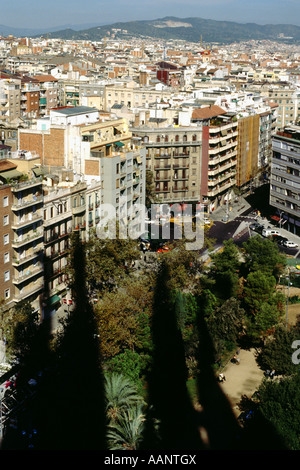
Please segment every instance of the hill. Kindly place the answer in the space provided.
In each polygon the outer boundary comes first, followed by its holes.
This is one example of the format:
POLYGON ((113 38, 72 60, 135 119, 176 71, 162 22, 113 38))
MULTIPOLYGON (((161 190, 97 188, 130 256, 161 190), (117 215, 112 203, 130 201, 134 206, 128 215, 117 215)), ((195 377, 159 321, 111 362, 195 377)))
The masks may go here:
POLYGON ((160 19, 124 22, 120 22, 108 25, 104 25, 76 31, 70 28, 59 31, 45 33, 50 38, 57 38, 77 40, 84 39, 95 41, 99 41, 113 31, 118 39, 127 38, 131 36, 145 38, 153 38, 165 40, 173 39, 176 40, 183 40, 191 42, 199 42, 201 37, 205 43, 219 43, 224 44, 228 43, 255 40, 261 40, 282 41, 295 44, 300 42, 300 26, 283 24, 275 25, 270 24, 266 25, 260 25, 253 23, 248 23, 244 24, 226 21, 220 21, 198 18, 186 18, 166 17, 160 19))

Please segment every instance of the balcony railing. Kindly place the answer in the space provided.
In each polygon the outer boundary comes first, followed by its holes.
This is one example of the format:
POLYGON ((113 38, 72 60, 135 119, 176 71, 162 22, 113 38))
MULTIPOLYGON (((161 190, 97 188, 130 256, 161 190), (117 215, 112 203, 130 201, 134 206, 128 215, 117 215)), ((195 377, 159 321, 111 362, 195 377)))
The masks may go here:
POLYGON ((12 204, 11 208, 15 211, 18 210, 24 209, 24 207, 27 207, 33 205, 38 204, 43 202, 43 196, 35 196, 35 197, 28 199, 20 199, 16 204, 12 204))
POLYGON ((43 237, 43 231, 41 230, 42 231, 32 232, 31 235, 25 236, 21 239, 16 239, 12 241, 12 247, 16 248, 28 243, 30 243, 43 237))

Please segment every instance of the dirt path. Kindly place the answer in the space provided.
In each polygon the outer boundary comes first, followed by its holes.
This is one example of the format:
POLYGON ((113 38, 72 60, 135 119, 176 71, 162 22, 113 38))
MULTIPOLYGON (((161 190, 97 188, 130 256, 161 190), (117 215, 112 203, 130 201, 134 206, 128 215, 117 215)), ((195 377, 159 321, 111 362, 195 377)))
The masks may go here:
POLYGON ((223 372, 227 380, 221 384, 224 393, 231 403, 234 413, 238 416, 240 412, 237 405, 240 401, 242 396, 245 395, 250 398, 252 395, 258 388, 261 383, 264 376, 263 371, 257 366, 255 355, 255 350, 241 350, 239 355, 241 364, 237 365, 230 362, 225 366, 223 372))

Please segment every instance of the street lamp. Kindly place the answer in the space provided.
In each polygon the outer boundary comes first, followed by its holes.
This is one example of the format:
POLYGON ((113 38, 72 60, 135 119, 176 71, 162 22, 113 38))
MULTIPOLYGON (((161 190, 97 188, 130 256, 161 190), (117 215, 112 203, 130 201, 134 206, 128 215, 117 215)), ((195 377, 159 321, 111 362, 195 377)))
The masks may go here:
POLYGON ((280 214, 279 227, 281 230, 281 226, 282 214, 284 214, 284 211, 280 211, 279 216, 280 214))
POLYGON ((286 311, 286 327, 287 329, 288 319, 288 311, 289 295, 290 279, 290 270, 288 267, 288 290, 287 294, 286 311))

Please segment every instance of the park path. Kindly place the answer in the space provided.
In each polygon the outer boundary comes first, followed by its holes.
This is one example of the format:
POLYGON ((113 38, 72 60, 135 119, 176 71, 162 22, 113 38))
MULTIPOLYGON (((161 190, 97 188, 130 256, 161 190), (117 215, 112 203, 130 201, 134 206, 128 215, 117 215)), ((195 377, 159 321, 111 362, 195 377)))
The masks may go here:
POLYGON ((250 398, 260 385, 264 377, 264 373, 258 366, 256 360, 256 353, 255 349, 246 350, 242 348, 239 355, 240 361, 239 365, 234 364, 229 361, 222 371, 226 378, 226 381, 220 384, 224 394, 231 403, 233 412, 238 416, 240 412, 237 405, 240 401, 242 396, 245 395, 250 398))

